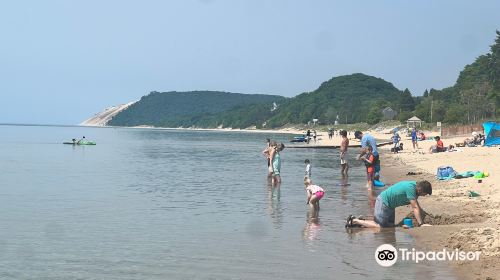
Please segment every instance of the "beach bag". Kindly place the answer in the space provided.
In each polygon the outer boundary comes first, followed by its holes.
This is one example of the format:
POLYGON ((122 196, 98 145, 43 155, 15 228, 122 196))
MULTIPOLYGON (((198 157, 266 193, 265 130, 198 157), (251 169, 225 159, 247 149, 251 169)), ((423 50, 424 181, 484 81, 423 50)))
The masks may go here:
POLYGON ((441 180, 443 180, 453 178, 455 177, 457 173, 456 172, 451 166, 442 166, 437 168, 437 178, 441 180))

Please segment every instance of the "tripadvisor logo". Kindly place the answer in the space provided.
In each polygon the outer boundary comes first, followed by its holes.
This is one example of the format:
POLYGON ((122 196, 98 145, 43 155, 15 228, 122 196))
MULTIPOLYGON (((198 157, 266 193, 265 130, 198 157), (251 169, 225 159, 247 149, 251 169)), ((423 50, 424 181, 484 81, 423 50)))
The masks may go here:
POLYGON ((389 267, 393 265, 397 262, 398 257, 398 253, 395 247, 389 244, 383 244, 378 247, 375 252, 375 259, 379 265, 383 266, 384 267, 389 267))
POLYGON ((383 244, 378 247, 375 252, 375 259, 378 264, 384 267, 389 267, 395 264, 399 260, 401 261, 418 263, 424 261, 475 261, 479 260, 481 252, 477 251, 469 251, 471 252, 459 251, 458 249, 452 250, 443 249, 439 251, 419 251, 414 248, 410 249, 402 248, 397 249, 393 246, 389 244, 383 244))

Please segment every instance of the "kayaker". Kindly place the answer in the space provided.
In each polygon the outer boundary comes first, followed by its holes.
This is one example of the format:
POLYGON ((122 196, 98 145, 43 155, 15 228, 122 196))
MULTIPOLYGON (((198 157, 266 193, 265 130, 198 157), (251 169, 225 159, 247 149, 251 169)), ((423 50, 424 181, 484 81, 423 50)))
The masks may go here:
POLYGON ((84 135, 82 138, 83 139, 78 140, 77 144, 80 144, 83 140, 83 142, 87 140, 86 139, 84 135))

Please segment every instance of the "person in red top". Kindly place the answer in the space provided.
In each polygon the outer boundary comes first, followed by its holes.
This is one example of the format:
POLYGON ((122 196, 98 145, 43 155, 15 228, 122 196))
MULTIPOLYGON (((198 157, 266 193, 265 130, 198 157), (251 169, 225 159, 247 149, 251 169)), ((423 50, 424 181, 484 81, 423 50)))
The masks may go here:
POLYGON ((439 136, 436 137, 437 148, 438 152, 443 152, 444 150, 444 145, 439 136))
POLYGON ((365 155, 360 158, 365 164, 367 172, 367 186, 368 190, 373 188, 373 184, 375 169, 374 164, 375 158, 373 154, 373 149, 370 145, 365 148, 366 150, 365 155))
POLYGON ((439 136, 437 136, 435 137, 436 143, 436 145, 434 145, 431 147, 429 152, 431 153, 444 152, 446 151, 446 148, 445 148, 443 143, 439 136))
POLYGON ((426 140, 426 137, 424 133, 422 132, 420 132, 420 140, 426 140))

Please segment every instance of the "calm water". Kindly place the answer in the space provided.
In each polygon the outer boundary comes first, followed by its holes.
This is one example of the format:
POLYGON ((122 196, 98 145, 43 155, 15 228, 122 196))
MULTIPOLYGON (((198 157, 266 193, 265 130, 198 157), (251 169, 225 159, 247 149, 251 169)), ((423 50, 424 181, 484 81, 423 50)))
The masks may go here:
POLYGON ((289 136, 254 133, 94 128, 72 127, 0 126, 0 279, 335 279, 399 279, 403 274, 405 279, 450 279, 450 271, 444 266, 397 264, 390 268, 381 268, 374 260, 375 248, 384 243, 411 247, 414 240, 403 232, 386 231, 380 232, 362 231, 347 233, 344 228, 344 220, 349 213, 369 214, 371 201, 364 185, 364 167, 359 165, 351 167, 348 187, 339 187, 338 150, 285 149, 281 154, 283 182, 280 189, 269 188, 266 178, 266 164, 261 152, 268 137, 286 142, 289 136), (326 194, 322 201, 318 223, 310 223, 302 181, 305 157, 312 161, 314 182, 325 187, 326 194), (60 143, 83 135, 98 142, 96 146, 74 146, 60 143))

